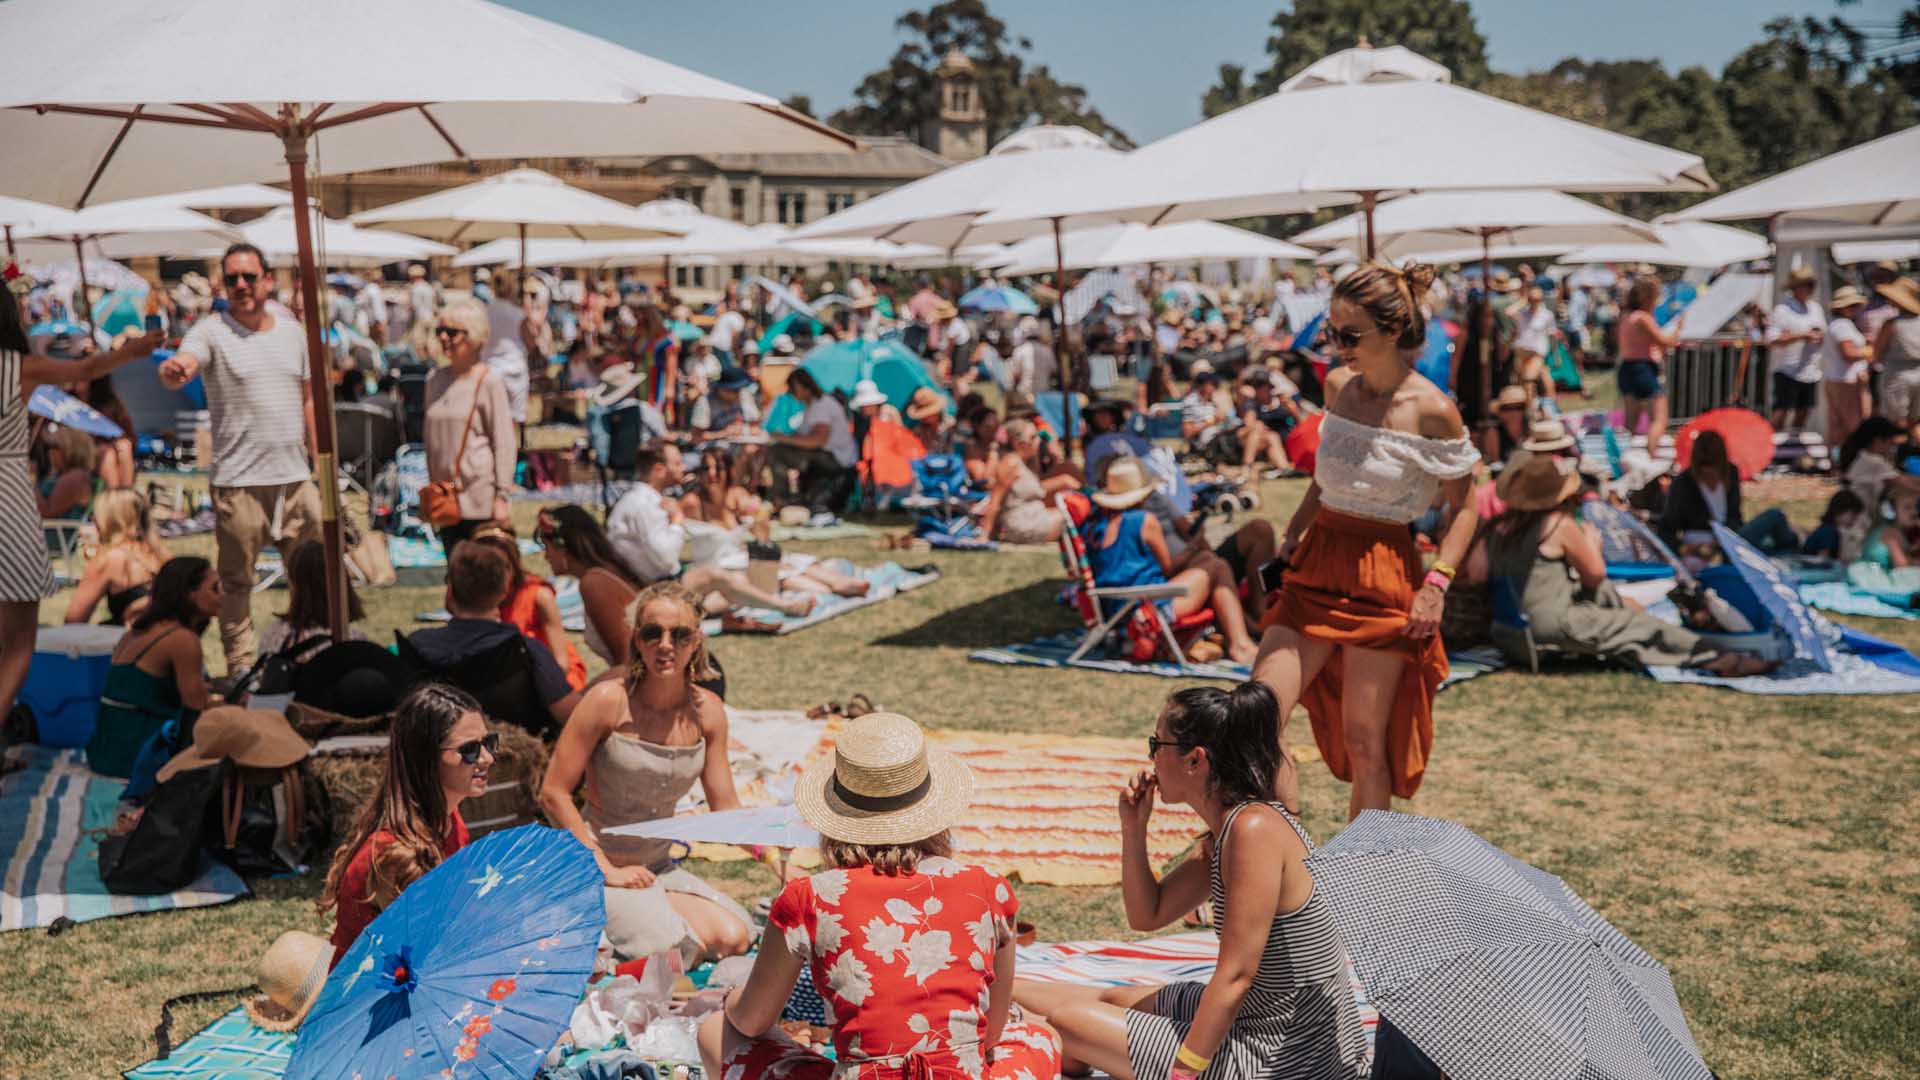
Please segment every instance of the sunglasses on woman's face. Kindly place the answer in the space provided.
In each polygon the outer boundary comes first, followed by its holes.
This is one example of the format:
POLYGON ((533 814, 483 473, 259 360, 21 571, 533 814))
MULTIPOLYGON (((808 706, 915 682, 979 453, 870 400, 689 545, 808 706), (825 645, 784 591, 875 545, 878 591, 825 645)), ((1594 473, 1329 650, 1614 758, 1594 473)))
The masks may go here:
POLYGON ((1338 347, 1350 349, 1356 347, 1369 334, 1373 332, 1373 327, 1357 330, 1345 329, 1329 321, 1326 326, 1329 339, 1338 347))
POLYGON ((489 733, 479 739, 471 740, 450 748, 459 758, 462 764, 469 765, 477 764, 483 749, 487 754, 497 756, 500 739, 498 733, 489 733))
POLYGON ((1150 758, 1156 755, 1161 748, 1173 747, 1183 751, 1194 749, 1197 744, 1178 740, 1164 740, 1154 736, 1147 736, 1150 758))
POLYGON ((443 326, 435 328, 434 334, 442 339, 457 339, 464 336, 466 332, 463 328, 443 326))
POLYGON ((675 647, 685 647, 692 643, 698 631, 694 627, 681 626, 670 628, 657 624, 646 624, 639 627, 638 634, 641 641, 648 644, 657 644, 664 638, 670 638, 675 647))

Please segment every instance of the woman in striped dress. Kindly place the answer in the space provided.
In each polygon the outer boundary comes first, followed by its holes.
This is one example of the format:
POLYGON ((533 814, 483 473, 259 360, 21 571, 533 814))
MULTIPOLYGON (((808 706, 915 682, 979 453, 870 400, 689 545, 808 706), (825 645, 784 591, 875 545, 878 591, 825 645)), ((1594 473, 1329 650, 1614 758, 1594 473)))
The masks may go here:
POLYGON ((21 310, 10 286, 0 293, 0 719, 8 715, 26 678, 36 642, 39 603, 55 589, 28 459, 29 431, 27 400, 36 385, 86 383, 137 357, 150 355, 163 338, 159 333, 131 339, 114 351, 67 361, 29 355, 21 310))
POLYGON ((1130 926, 1138 931, 1160 930, 1210 898, 1220 944, 1218 965, 1210 982, 1098 989, 1016 981, 1015 1001, 1051 1022, 1064 1040, 1068 1071, 1087 1065, 1126 1080, 1342 1080, 1366 1075, 1364 1033, 1347 972, 1347 952, 1304 861, 1313 845, 1295 816, 1270 798, 1278 774, 1292 771, 1277 737, 1277 699, 1266 685, 1249 681, 1230 691, 1197 687, 1172 694, 1148 743, 1153 768, 1138 775, 1120 797, 1124 900, 1130 926), (1147 856, 1146 830, 1156 795, 1194 807, 1210 827, 1200 852, 1157 882, 1147 856))

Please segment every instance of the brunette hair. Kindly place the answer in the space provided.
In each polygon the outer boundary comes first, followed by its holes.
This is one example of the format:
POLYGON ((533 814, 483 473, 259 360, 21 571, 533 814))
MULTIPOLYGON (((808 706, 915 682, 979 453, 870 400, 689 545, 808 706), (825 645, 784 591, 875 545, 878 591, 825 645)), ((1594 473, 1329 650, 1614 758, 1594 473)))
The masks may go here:
POLYGON ((951 834, 947 829, 934 835, 906 844, 863 844, 835 839, 822 835, 819 850, 823 863, 831 869, 848 869, 869 865, 876 873, 886 876, 900 876, 916 873, 920 860, 931 857, 947 858, 952 856, 951 834))
POLYGON ((788 382, 789 392, 796 387, 806 390, 812 399, 817 399, 823 396, 823 390, 815 379, 812 374, 803 369, 795 369, 789 377, 788 382))
POLYGON ((491 522, 477 528, 470 536, 470 542, 480 543, 500 552, 507 560, 510 568, 509 593, 523 583, 528 576, 522 561, 517 539, 510 527, 496 522, 491 522))
MULTIPOLYGON (((1708 430, 1699 433, 1693 441, 1688 471, 1697 474, 1702 467, 1718 473, 1721 484, 1729 483, 1732 470, 1725 438, 1718 431, 1708 430)), ((1731 482, 1738 482, 1738 477, 1733 475, 1731 482)))
POLYGON ((1843 442, 1838 457, 1838 467, 1843 474, 1850 469, 1855 460, 1874 442, 1887 438, 1898 438, 1903 430, 1890 419, 1884 416, 1876 415, 1867 417, 1843 442))
POLYGON ((150 585, 148 604, 129 629, 135 632, 143 631, 162 622, 171 620, 196 632, 203 632, 211 620, 194 607, 190 597, 214 571, 208 559, 196 556, 178 556, 167 560, 156 573, 150 585))
POLYGON ((1634 278, 1628 289, 1622 304, 1623 310, 1627 312, 1651 310, 1657 299, 1659 291, 1659 282, 1653 277, 1642 275, 1634 278))
POLYGON ((1355 270, 1335 286, 1332 297, 1361 307, 1377 327, 1392 337, 1399 349, 1417 348, 1426 340, 1426 317, 1420 306, 1420 301, 1435 280, 1435 269, 1423 263, 1409 262, 1402 269, 1381 263, 1373 263, 1355 270))
POLYGON ((1846 515, 1865 512, 1866 506, 1861 497, 1849 488, 1842 487, 1832 496, 1822 514, 1820 523, 1824 525, 1837 525, 1840 518, 1846 515))
MULTIPOLYGON (((287 560, 288 608, 281 616, 295 631, 328 626, 326 566, 324 550, 321 542, 310 540, 298 545, 287 560)), ((347 585, 348 621, 359 621, 366 617, 362 603, 349 578, 347 585)))
POLYGON ((1272 800, 1273 782, 1282 761, 1278 735, 1279 705, 1275 694, 1263 683, 1249 680, 1227 691, 1214 687, 1189 688, 1170 694, 1165 710, 1167 727, 1176 742, 1206 750, 1210 770, 1209 791, 1229 807, 1247 802, 1264 802, 1272 800))
POLYGON ((7 350, 25 354, 29 352, 29 344, 18 300, 9 287, 0 298, 0 350, 7 350))
POLYGON ((404 695, 394 710, 383 781, 359 811, 330 865, 317 907, 323 912, 338 905, 342 876, 355 855, 378 832, 388 833, 393 839, 374 852, 368 880, 369 895, 355 899, 383 906, 443 860, 444 827, 448 812, 446 795, 439 779, 440 754, 449 733, 467 712, 484 713, 480 704, 466 692, 445 684, 429 682, 417 685, 404 695))
MULTIPOLYGON (((676 581, 669 580, 655 583, 639 591, 628 611, 629 633, 637 635, 643 614, 648 606, 658 601, 666 601, 683 606, 692 617, 696 627, 696 638, 685 668, 687 682, 694 684, 715 679, 718 675, 709 658, 705 634, 697 630, 701 615, 700 599, 690 590, 676 581)), ((627 677, 629 688, 647 679, 645 664, 637 647, 632 650, 627 677)))
POLYGON ((602 525, 585 508, 570 504, 540 511, 535 534, 543 545, 564 552, 570 560, 611 572, 631 587, 638 588, 639 582, 613 547, 602 525))
POLYGON ((512 568, 506 557, 491 545, 468 540, 458 543, 448 557, 447 584, 452 604, 464 612, 497 609, 504 600, 512 584, 512 568))

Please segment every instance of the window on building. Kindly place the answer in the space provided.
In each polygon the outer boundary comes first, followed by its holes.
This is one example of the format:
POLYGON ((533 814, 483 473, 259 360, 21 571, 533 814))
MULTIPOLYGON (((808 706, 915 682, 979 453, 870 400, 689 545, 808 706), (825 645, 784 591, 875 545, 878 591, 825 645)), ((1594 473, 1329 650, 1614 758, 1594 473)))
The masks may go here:
POLYGON ((805 192, 781 192, 778 197, 777 207, 779 224, 798 225, 805 223, 805 192))
POLYGON ((951 87, 952 105, 953 110, 957 112, 965 112, 971 109, 972 85, 962 82, 955 82, 951 87))
POLYGON ((829 214, 835 213, 848 208, 854 204, 854 198, 851 192, 831 192, 826 195, 826 209, 829 214))
POLYGON ((744 222, 746 214, 747 192, 744 187, 731 187, 730 192, 730 207, 732 220, 739 222, 744 222))
POLYGON ((668 196, 673 199, 684 201, 699 206, 701 201, 699 192, 692 185, 682 184, 676 184, 668 189, 668 196))

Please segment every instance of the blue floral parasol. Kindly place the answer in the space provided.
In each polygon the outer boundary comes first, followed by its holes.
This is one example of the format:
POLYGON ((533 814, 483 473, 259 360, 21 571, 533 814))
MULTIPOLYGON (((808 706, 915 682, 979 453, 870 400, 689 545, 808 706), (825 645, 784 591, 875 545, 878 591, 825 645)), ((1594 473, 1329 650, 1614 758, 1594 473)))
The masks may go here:
POLYGON ((604 924, 603 879, 590 852, 567 831, 531 825, 489 835, 463 849, 409 887, 368 926, 334 969, 302 1028, 286 1075, 289 1080, 379 1078, 525 1078, 533 1075, 566 1026, 592 972, 596 948, 604 924))

